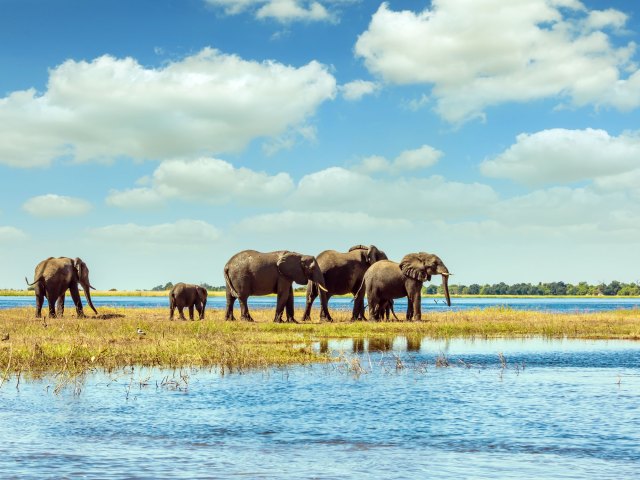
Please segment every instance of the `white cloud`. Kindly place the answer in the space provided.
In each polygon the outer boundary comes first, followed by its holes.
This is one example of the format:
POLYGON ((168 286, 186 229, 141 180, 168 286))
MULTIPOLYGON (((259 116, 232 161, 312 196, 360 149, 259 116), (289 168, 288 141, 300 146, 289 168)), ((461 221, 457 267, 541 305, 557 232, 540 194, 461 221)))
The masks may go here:
POLYGON ((596 228, 616 230, 620 227, 616 220, 616 215, 623 215, 636 208, 640 208, 640 204, 635 204, 623 193, 599 193, 590 188, 553 187, 548 189, 536 190, 523 195, 505 199, 494 206, 489 214, 491 218, 505 225, 516 226, 537 226, 552 227, 558 229, 579 225, 591 225, 596 228))
POLYGON ((326 21, 331 20, 331 16, 324 6, 317 2, 311 2, 306 5, 298 0, 272 0, 267 2, 256 11, 256 18, 271 18, 281 22, 304 21, 326 21))
POLYGON ((319 21, 330 22, 336 22, 339 15, 339 5, 353 3, 358 0, 324 0, 320 1, 314 0, 204 0, 207 4, 221 8, 229 15, 234 15, 250 11, 257 19, 272 19, 281 23, 291 23, 296 21, 315 22, 319 21))
POLYGON ((624 79, 623 73, 630 69, 637 70, 630 61, 636 45, 632 42, 621 48, 614 47, 610 37, 603 29, 621 30, 628 17, 618 10, 590 11, 578 0, 474 0, 433 0, 431 8, 418 13, 407 11, 393 11, 384 2, 373 16, 367 30, 360 35, 355 47, 355 54, 363 58, 368 69, 389 83, 431 85, 437 112, 449 122, 462 122, 481 115, 486 107, 510 101, 523 102, 546 98, 568 98, 576 107, 590 104, 629 109, 640 106, 640 76, 637 72, 624 79))
POLYGON ((137 225, 132 223, 112 225, 90 229, 89 233, 92 239, 120 244, 140 246, 171 245, 192 245, 209 243, 220 239, 220 231, 213 226, 203 221, 186 219, 175 222, 148 226, 137 225))
POLYGON ((314 232, 322 232, 326 234, 350 232, 358 232, 406 229, 411 226, 411 222, 401 218, 387 218, 373 216, 367 213, 359 212, 331 211, 299 212, 290 210, 277 213, 260 215, 243 219, 236 225, 235 229, 245 232, 258 233, 262 234, 266 233, 271 234, 295 231, 314 232))
POLYGON ((333 167, 304 176, 300 181, 296 190, 291 197, 291 205, 297 210, 314 208, 315 209, 370 212, 378 217, 411 219, 436 219, 445 218, 451 221, 467 218, 483 213, 486 209, 498 201, 497 194, 488 186, 476 183, 468 184, 457 182, 450 182, 439 176, 424 178, 403 177, 397 178, 373 178, 367 175, 338 167, 333 167))
POLYGON ((235 55, 226 55, 207 47, 201 52, 157 69, 146 68, 131 58, 119 59, 104 55, 90 62, 70 60, 51 70, 47 90, 41 95, 32 90, 14 92, 0 100, 0 163, 21 167, 46 166, 59 157, 69 157, 81 162, 96 159, 112 159, 123 156, 139 159, 164 159, 190 155, 237 151, 256 138, 277 136, 305 122, 321 103, 334 97, 337 83, 325 66, 313 61, 299 68, 270 61, 261 62, 247 61, 235 55))
POLYGON ((53 194, 48 194, 30 198, 23 204, 22 208, 31 215, 43 218, 54 218, 80 216, 89 212, 92 207, 90 203, 83 199, 53 194))
POLYGON ((195 160, 178 159, 165 161, 158 166, 152 175, 149 187, 120 191, 112 191, 106 200, 109 205, 127 208, 158 206, 166 199, 177 199, 202 201, 213 204, 222 204, 234 201, 251 203, 256 202, 268 204, 283 198, 295 187, 288 173, 279 173, 273 176, 242 167, 237 169, 229 163, 219 159, 203 157, 195 160))
POLYGON ((594 180, 594 185, 598 190, 605 191, 618 191, 625 190, 634 191, 638 194, 640 194, 640 168, 623 173, 612 175, 608 175, 599 177, 594 180))
POLYGON ((340 86, 340 89, 344 98, 349 101, 355 101, 359 100, 366 95, 372 94, 379 90, 380 85, 374 82, 362 80, 356 80, 340 86))
POLYGON ((106 199, 107 205, 123 208, 150 209, 154 209, 162 207, 165 203, 163 197, 156 191, 150 188, 146 188, 135 188, 122 191, 115 190, 111 190, 106 199))
POLYGON ((12 243, 22 241, 28 237, 26 233, 19 229, 11 226, 0 226, 0 243, 12 243))
POLYGON ((424 145, 418 149, 408 150, 404 151, 394 159, 390 161, 381 156, 373 156, 363 159, 359 164, 354 167, 355 171, 367 174, 380 172, 396 174, 409 174, 410 171, 427 168, 434 165, 443 156, 442 152, 428 145, 424 145))
POLYGON ((637 169, 640 165, 640 136, 636 133, 625 133, 617 137, 613 137, 603 130, 588 129, 582 130, 552 129, 535 133, 518 135, 516 143, 494 158, 483 161, 479 168, 484 175, 501 178, 508 178, 527 185, 537 185, 574 182, 620 174, 637 169))

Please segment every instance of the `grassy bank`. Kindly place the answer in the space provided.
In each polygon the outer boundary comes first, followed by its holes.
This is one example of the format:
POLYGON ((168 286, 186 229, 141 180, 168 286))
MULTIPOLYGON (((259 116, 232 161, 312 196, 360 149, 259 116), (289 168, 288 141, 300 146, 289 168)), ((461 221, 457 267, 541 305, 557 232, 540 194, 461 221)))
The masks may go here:
POLYGON ((109 370, 131 365, 170 367, 201 366, 215 366, 230 371, 289 364, 301 364, 327 360, 326 356, 313 352, 311 342, 335 338, 359 338, 382 339, 400 335, 416 339, 424 337, 523 337, 532 336, 615 339, 640 339, 640 311, 625 310, 588 314, 555 314, 497 308, 456 312, 427 313, 427 322, 348 322, 348 313, 337 313, 335 323, 273 324, 271 310, 253 310, 257 323, 223 321, 223 311, 209 310, 205 321, 168 321, 168 309, 101 308, 101 316, 78 319, 72 311, 61 319, 35 319, 33 307, 0 310, 0 377, 17 371, 32 377, 46 373, 76 374, 94 368, 109 370), (137 334, 141 328, 146 334, 137 334))

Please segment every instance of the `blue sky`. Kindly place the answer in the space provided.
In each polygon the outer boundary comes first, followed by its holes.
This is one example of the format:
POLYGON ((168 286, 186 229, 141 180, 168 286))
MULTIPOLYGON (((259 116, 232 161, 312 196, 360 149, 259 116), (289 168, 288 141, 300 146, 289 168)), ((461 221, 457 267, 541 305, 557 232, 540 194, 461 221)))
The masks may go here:
POLYGON ((233 253, 248 248, 265 251, 287 249, 315 255, 326 249, 346 250, 353 244, 375 244, 395 260, 412 251, 436 252, 455 275, 455 283, 640 281, 640 130, 639 11, 633 2, 557 0, 459 0, 374 2, 353 0, 99 0, 83 1, 0 0, 0 288, 20 288, 40 260, 49 256, 80 256, 90 266, 92 283, 99 289, 133 289, 180 281, 222 284, 222 266, 233 253))

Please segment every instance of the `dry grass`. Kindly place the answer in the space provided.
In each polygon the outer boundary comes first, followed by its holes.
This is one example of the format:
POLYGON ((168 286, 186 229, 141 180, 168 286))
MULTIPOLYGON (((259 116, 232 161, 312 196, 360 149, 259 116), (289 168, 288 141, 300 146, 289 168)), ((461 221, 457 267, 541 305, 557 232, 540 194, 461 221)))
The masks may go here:
POLYGON ((192 366, 214 366, 226 371, 240 371, 251 368, 308 363, 329 360, 326 355, 314 353, 311 348, 311 342, 331 338, 386 339, 401 335, 412 338, 431 337, 523 337, 530 336, 623 339, 640 339, 640 311, 636 309, 596 313, 555 314, 497 308, 456 312, 427 312, 423 322, 349 322, 349 312, 335 312, 335 323, 276 324, 271 322, 272 310, 252 310, 256 323, 224 322, 222 310, 209 310, 205 321, 168 321, 168 309, 100 308, 101 315, 78 319, 72 311, 63 318, 34 319, 34 307, 0 310, 0 377, 17 372, 29 376, 39 376, 46 373, 75 375, 96 367, 108 371, 130 365, 155 366, 174 368, 192 366), (137 334, 141 328, 146 334, 137 334))

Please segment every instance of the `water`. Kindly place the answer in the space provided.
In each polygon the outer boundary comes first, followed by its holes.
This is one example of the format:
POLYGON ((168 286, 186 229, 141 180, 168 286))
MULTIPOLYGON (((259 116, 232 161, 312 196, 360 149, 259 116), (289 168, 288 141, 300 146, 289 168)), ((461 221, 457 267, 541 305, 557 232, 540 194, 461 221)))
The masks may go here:
MULTIPOLYGON (((514 297, 482 298, 466 297, 464 298, 453 298, 451 307, 447 307, 443 299, 424 298, 422 302, 423 306, 423 312, 436 311, 452 311, 503 306, 520 310, 534 310, 552 312, 594 312, 621 309, 640 309, 640 298, 616 297, 581 298, 524 298, 514 297)), ((96 308, 103 306, 143 308, 164 307, 168 308, 168 297, 130 297, 124 296, 102 297, 91 297, 96 308)), ((0 296, 0 309, 27 306, 35 306, 35 297, 17 296, 0 296)), ((276 296, 265 296, 263 297, 249 297, 249 308, 264 308, 275 309, 276 296)), ((332 310, 350 311, 353 307, 352 298, 331 298, 328 307, 332 310)), ((224 310, 226 303, 226 297, 210 296, 207 303, 207 309, 224 310)), ((406 298, 395 301, 395 310, 397 314, 403 313, 407 306, 406 298)), ((295 297, 294 304, 301 315, 305 305, 305 297, 295 297)), ((312 315, 318 315, 320 300, 316 299, 312 315)), ((66 302, 66 307, 73 309, 73 302, 69 297, 66 302)), ((239 305, 236 301, 235 309, 239 316, 239 305)), ((87 303, 83 300, 83 306, 87 303)), ((45 310, 47 304, 45 299, 45 310)))
POLYGON ((56 396, 53 392, 54 379, 27 382, 10 379, 0 389, 0 468, 3 477, 38 478, 82 477, 87 478, 317 478, 326 479, 431 478, 637 478, 640 458, 640 343, 627 341, 528 340, 410 340, 399 338, 383 342, 345 340, 314 345, 340 357, 334 364, 223 375, 209 370, 164 371, 153 369, 139 369, 112 374, 92 373, 76 395, 71 387, 56 396), (450 367, 435 367, 446 362, 450 367))

